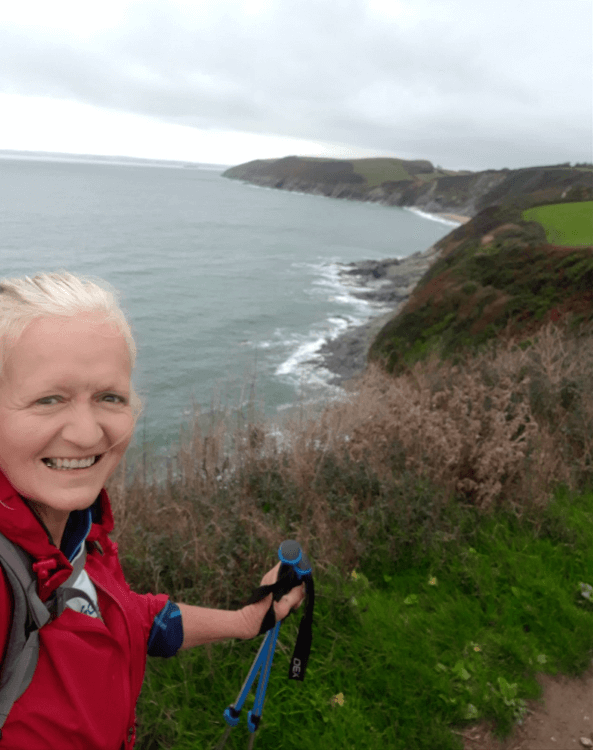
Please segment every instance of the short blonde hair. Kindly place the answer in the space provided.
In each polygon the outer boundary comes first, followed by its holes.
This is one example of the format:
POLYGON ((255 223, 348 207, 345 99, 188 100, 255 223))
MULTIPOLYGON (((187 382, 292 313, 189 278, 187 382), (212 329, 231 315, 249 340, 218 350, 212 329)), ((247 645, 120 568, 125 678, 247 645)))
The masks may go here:
MULTIPOLYGON (((79 276, 66 271, 52 273, 40 273, 33 277, 0 279, 0 376, 2 376, 9 351, 30 324, 37 319, 55 317, 72 317, 87 313, 100 313, 108 323, 114 324, 123 336, 127 345, 132 371, 135 365, 137 350, 130 326, 119 304, 120 293, 107 282, 102 279, 79 276)), ((137 393, 131 387, 130 402, 135 422, 142 412, 143 404, 137 393)))

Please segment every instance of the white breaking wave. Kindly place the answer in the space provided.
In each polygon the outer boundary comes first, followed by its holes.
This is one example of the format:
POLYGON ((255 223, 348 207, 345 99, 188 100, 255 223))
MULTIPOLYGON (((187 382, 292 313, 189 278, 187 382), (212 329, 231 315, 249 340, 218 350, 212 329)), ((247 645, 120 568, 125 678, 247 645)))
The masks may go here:
POLYGON ((450 219, 438 214, 429 213, 413 207, 404 207, 403 206, 404 210, 410 211, 426 219, 447 225, 452 226, 460 226, 461 222, 450 219))
POLYGON ((312 287, 309 294, 330 293, 329 300, 350 306, 352 310, 350 317, 352 318, 352 325, 360 325, 370 318, 391 309, 371 300, 361 298, 357 295, 385 285, 390 283, 381 279, 369 281, 365 284, 361 284, 354 275, 346 275, 342 273, 347 266, 339 261, 334 261, 329 264, 299 264, 303 267, 308 266, 317 274, 317 278, 312 282, 312 287))
POLYGON ((320 388, 326 391, 342 391, 339 387, 328 382, 336 375, 323 367, 321 351, 324 344, 341 336, 349 329, 362 325, 372 318, 383 314, 392 308, 355 295, 384 285, 386 281, 378 280, 362 286, 355 278, 342 275, 344 265, 336 261, 330 263, 310 264, 304 263, 292 265, 301 268, 308 268, 316 275, 306 293, 315 296, 322 296, 328 301, 335 304, 335 310, 331 312, 325 320, 313 326, 307 334, 294 334, 285 337, 279 328, 275 333, 275 341, 262 342, 259 347, 268 349, 275 348, 282 342, 288 350, 288 354, 276 368, 273 374, 297 387, 316 390, 320 388))

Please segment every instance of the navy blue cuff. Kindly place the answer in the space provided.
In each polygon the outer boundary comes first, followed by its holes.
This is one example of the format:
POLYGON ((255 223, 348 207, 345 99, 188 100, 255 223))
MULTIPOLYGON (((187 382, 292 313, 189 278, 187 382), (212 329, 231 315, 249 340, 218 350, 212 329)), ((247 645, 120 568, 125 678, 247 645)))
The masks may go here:
POLYGON ((180 648, 183 642, 183 626, 180 608, 174 603, 169 600, 161 612, 155 617, 148 642, 147 654, 151 656, 168 657, 174 656, 180 648))

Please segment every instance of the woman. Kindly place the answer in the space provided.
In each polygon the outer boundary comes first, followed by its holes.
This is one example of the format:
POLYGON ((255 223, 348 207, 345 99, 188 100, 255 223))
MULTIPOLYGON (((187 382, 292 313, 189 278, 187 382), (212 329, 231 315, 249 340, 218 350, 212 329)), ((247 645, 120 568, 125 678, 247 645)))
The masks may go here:
MULTIPOLYGON (((171 603, 166 595, 138 595, 128 588, 119 563, 116 545, 107 537, 114 524, 104 483, 113 474, 129 443, 142 405, 129 383, 137 352, 129 325, 108 286, 64 273, 0 281, 0 533, 31 555, 39 596, 44 602, 72 574, 74 562, 86 551, 86 562, 73 586, 85 595, 69 600, 62 614, 39 630, 39 659, 30 686, 14 704, 3 728, 0 750, 94 750, 117 750, 134 747, 135 706, 142 683, 147 655, 173 656, 178 650, 228 638, 254 638, 258 633, 273 596, 234 612, 171 603)), ((0 655, 4 661, 11 626, 13 602, 12 589, 3 571, 0 575, 0 655)), ((273 604, 276 619, 282 619, 300 605, 305 593, 301 585, 273 604)), ((280 564, 263 576, 262 585, 275 582, 280 564)))

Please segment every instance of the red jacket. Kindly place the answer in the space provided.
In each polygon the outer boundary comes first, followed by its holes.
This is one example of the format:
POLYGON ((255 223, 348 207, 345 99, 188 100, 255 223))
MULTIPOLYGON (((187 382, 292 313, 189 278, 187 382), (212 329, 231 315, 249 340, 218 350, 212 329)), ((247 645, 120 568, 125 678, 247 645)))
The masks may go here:
MULTIPOLYGON (((94 545, 87 555, 85 568, 97 591, 101 620, 66 608, 61 616, 40 629, 40 647, 38 664, 31 685, 15 703, 3 727, 0 750, 130 750, 135 742, 135 707, 144 677, 148 640, 154 618, 167 603, 167 595, 139 595, 131 591, 125 580, 118 558, 117 547, 106 535, 113 530, 113 519, 107 493, 103 489, 100 496, 101 522, 92 525, 87 541, 97 542, 102 552, 94 545)), ((45 601, 56 587, 69 577, 73 569, 62 552, 48 540, 47 534, 35 515, 0 471, 0 532, 34 556, 40 598, 45 601)), ((11 589, 3 572, 0 576, 0 656, 4 657, 12 614, 11 589)))

